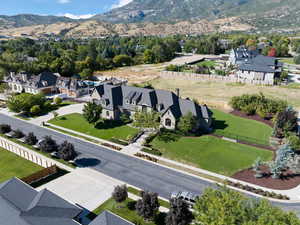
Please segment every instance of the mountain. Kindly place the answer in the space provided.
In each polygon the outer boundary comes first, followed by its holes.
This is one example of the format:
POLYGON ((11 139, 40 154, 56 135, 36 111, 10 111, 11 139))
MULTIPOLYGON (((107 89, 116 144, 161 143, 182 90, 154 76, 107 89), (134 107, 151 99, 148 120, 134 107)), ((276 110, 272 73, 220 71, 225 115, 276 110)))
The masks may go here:
POLYGON ((2 27, 6 26, 7 28, 28 26, 37 25, 47 25, 62 22, 72 22, 73 20, 69 18, 65 17, 51 16, 44 16, 29 14, 19 14, 21 15, 10 16, 0 15, 0 27, 2 27))
POLYGON ((117 8, 103 14, 96 15, 93 19, 115 23, 122 23, 147 21, 154 22, 171 22, 183 20, 191 20, 206 19, 211 20, 228 17, 240 17, 244 21, 253 25, 262 27, 269 25, 281 27, 295 25, 300 26, 300 21, 299 17, 300 11, 300 0, 134 0, 123 7, 117 8))

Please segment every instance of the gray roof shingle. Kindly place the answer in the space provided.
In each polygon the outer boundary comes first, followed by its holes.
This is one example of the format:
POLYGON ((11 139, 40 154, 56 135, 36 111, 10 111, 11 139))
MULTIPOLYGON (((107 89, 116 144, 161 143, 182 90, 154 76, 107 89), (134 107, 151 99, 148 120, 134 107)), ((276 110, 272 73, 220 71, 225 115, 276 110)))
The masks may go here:
POLYGON ((134 224, 130 222, 108 211, 104 211, 92 221, 89 225, 132 225, 134 224))

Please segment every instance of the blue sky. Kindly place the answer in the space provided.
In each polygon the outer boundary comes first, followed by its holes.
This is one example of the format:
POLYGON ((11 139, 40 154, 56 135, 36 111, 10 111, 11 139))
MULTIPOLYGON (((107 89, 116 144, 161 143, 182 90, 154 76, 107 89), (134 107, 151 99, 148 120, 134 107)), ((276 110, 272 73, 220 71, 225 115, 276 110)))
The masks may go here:
POLYGON ((121 6, 127 4, 132 0, 0 0, 1 3, 3 1, 4 4, 1 4, 0 11, 0 15, 11 15, 28 13, 46 15, 66 15, 71 17, 74 16, 84 16, 88 17, 89 16, 107 11, 114 7, 121 6))

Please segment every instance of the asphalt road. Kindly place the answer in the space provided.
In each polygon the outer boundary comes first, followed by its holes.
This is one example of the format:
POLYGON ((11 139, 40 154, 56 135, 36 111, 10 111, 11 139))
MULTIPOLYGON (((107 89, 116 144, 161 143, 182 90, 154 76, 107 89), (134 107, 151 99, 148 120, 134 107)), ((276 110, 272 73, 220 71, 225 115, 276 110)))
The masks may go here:
MULTIPOLYGON (((10 124, 13 129, 20 129, 25 133, 34 132, 37 137, 40 138, 49 135, 59 143, 61 143, 66 140, 74 144, 75 149, 80 154, 77 160, 84 165, 89 166, 100 172, 117 179, 145 190, 156 192, 161 196, 166 198, 170 197, 171 192, 178 190, 185 190, 200 194, 208 187, 215 187, 215 185, 202 179, 191 176, 157 165, 113 151, 107 150, 100 146, 89 143, 51 130, 36 126, 24 121, 1 114, 0 115, 0 123, 10 124)), ((287 204, 279 203, 272 203, 286 210, 290 210, 296 212, 299 217, 300 215, 300 203, 291 203, 287 204)))

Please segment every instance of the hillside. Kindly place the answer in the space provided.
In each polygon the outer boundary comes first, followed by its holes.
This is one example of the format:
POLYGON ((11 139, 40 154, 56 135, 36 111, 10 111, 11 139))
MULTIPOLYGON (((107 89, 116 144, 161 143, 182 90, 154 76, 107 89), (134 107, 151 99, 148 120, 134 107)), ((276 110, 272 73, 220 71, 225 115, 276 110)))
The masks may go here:
POLYGON ((97 19, 102 21, 106 21, 115 23, 134 22, 148 21, 155 22, 171 22, 181 20, 202 19, 215 20, 213 19, 235 16, 241 17, 243 21, 260 28, 265 26, 280 27, 300 26, 300 20, 299 16, 300 12, 300 0, 183 0, 134 0, 124 7, 114 9, 104 14, 97 15, 92 19, 97 19))

